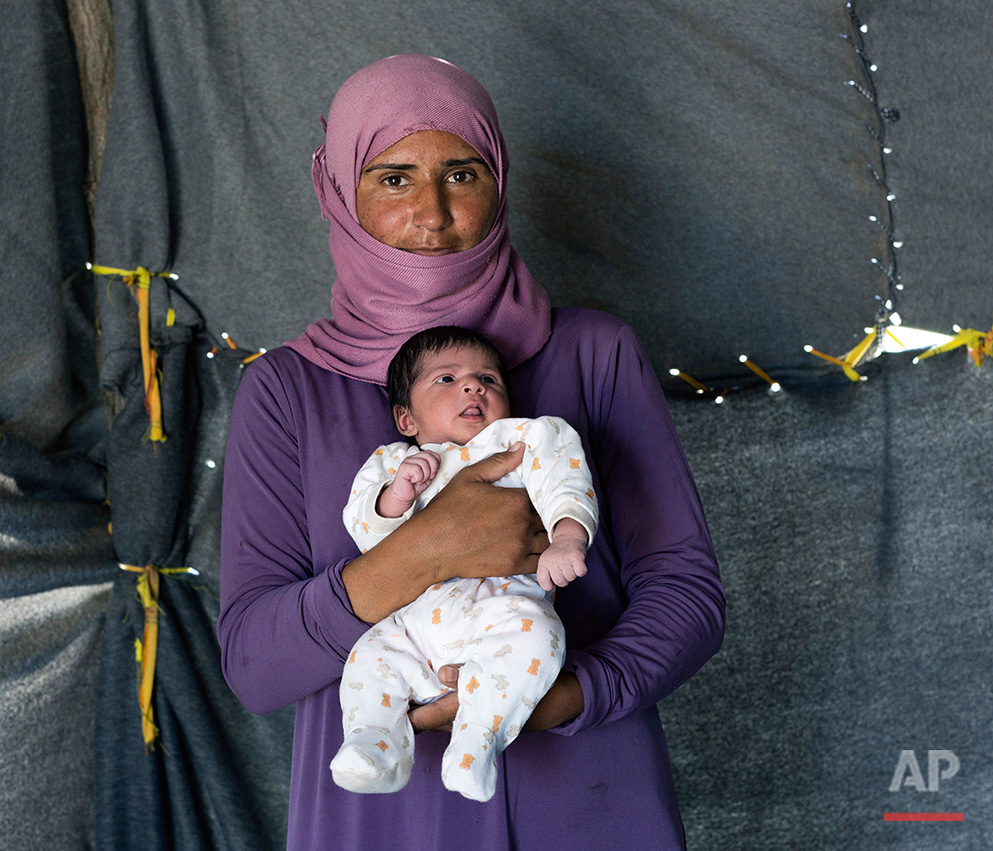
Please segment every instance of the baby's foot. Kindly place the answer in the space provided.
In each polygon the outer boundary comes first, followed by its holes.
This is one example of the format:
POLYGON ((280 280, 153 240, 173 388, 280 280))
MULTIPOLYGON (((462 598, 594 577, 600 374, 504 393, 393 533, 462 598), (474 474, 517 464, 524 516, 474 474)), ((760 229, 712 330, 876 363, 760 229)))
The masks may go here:
POLYGON ((356 727, 346 735, 343 743, 330 765, 334 781, 339 786, 349 791, 363 793, 388 793, 400 790, 408 783, 413 768, 413 737, 400 730, 390 733, 384 727, 356 727))
POLYGON ((442 762, 442 780, 447 789, 458 792, 469 799, 484 802, 493 797, 497 776, 496 757, 498 753, 494 734, 491 730, 476 724, 462 724, 452 734, 451 741, 444 754, 442 762))

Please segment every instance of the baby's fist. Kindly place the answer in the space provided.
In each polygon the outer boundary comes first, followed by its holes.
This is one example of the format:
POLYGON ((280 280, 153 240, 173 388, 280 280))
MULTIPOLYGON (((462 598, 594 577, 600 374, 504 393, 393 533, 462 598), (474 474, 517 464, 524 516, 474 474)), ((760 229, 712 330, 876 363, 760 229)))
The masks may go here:
POLYGON ((574 540, 553 540, 549 547, 539 556, 537 575, 539 583, 543 590, 550 591, 557 587, 563 587, 575 579, 584 576, 587 571, 585 560, 586 545, 574 540))
POLYGON ((401 463, 391 485, 394 497, 401 502, 412 503, 431 483, 437 474, 440 464, 440 457, 437 453, 430 450, 422 450, 404 459, 401 463))

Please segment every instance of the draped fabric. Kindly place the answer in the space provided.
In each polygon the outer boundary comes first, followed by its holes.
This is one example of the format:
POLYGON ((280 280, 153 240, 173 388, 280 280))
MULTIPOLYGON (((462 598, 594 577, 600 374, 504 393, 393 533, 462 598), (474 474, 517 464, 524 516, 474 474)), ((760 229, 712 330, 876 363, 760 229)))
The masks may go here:
POLYGON ((329 97, 354 70, 391 53, 441 55, 479 79, 495 102, 513 170, 506 205, 515 251, 556 304, 604 308, 634 326, 661 376, 703 498, 730 598, 724 650, 661 707, 691 847, 933 848, 914 827, 939 828, 941 848, 986 847, 991 816, 989 558, 990 364, 976 368, 961 349, 912 365, 911 354, 884 355, 859 368, 869 379, 856 385, 803 346, 840 356, 861 340, 881 309, 899 312, 905 326, 949 333, 952 324, 988 331, 992 319, 988 267, 991 128, 988 58, 993 12, 978 0, 911 5, 835 0, 589 4, 488 3, 440 7, 432 0, 372 4, 119 0, 114 6, 116 61, 113 104, 91 238, 87 215, 87 128, 66 4, 14 0, 0 32, 0 71, 7 119, 0 131, 0 702, 0 843, 6 848, 280 848, 285 827, 292 711, 255 719, 223 688, 214 636, 218 503, 227 409, 247 357, 294 337, 327 312, 333 269, 310 171, 329 97), (123 564, 197 569, 200 574, 162 574, 153 710, 159 738, 146 755, 137 692, 135 639, 142 638, 145 613, 123 564), (148 425, 138 302, 121 277, 89 275, 84 264, 179 275, 150 279, 148 329, 160 372, 165 441, 144 441, 148 425), (890 790, 902 751, 913 750, 928 789, 928 751, 954 752, 961 768, 923 793, 910 781, 890 790), (883 822, 884 811, 965 812, 964 823, 922 826, 883 822), (744 354, 784 387, 777 395, 738 359, 744 354), (673 368, 714 389, 700 396, 673 368))

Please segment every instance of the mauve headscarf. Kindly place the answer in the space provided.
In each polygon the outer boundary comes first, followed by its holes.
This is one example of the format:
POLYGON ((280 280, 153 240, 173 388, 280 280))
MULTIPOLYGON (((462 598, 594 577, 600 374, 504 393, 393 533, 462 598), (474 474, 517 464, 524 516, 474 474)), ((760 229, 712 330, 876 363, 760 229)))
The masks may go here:
POLYGON ((384 384, 388 363, 405 340, 422 329, 443 324, 461 325, 483 333, 501 350, 510 368, 524 361, 543 347, 550 333, 550 308, 547 294, 534 280, 510 244, 507 223, 506 195, 507 157, 495 110, 487 92, 468 74, 442 59, 404 54, 380 60, 357 72, 340 87, 331 105, 326 124, 326 143, 314 153, 312 175, 324 218, 330 222, 329 244, 336 272, 331 301, 332 318, 319 320, 287 345, 321 367, 361 380, 384 384), (383 244, 364 231, 356 219, 355 194, 362 168, 371 160, 404 137, 421 130, 443 130, 459 136, 476 150, 495 175, 499 192, 498 210, 489 235, 478 245, 459 253, 435 257, 415 255, 383 244))

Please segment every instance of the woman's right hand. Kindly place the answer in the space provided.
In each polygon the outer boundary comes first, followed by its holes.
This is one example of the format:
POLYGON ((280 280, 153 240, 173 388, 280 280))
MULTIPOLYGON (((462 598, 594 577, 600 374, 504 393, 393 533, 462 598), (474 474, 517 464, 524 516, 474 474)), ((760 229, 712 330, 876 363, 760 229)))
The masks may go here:
POLYGON ((496 454, 461 470, 422 511, 418 512, 375 547, 350 563, 341 574, 355 615, 368 622, 375 622, 409 603, 431 585, 455 576, 480 577, 535 573, 539 555, 548 547, 548 537, 525 489, 495 487, 491 484, 519 466, 523 458, 524 444, 520 442, 511 449, 496 454))

